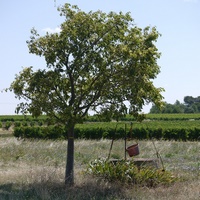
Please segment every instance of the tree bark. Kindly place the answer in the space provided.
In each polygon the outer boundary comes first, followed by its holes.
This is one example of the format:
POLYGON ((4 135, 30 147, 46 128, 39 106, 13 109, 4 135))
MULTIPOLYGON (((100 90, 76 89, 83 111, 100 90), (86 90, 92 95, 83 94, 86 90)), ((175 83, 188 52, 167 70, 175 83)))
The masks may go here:
POLYGON ((73 186, 74 184, 74 125, 72 126, 68 129, 68 141, 67 152, 67 156, 65 177, 65 185, 69 186, 73 186))

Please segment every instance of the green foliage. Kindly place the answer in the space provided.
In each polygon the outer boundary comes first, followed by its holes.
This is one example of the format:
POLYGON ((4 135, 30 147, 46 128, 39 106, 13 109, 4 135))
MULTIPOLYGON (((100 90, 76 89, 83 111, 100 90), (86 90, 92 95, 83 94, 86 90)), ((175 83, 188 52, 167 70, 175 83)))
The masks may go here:
POLYGON ((37 118, 35 118, 30 115, 0 115, 0 120, 1 122, 12 121, 12 122, 17 121, 25 121, 23 120, 28 121, 42 121, 46 120, 47 116, 46 118, 46 115, 42 115, 37 118))
MULTIPOLYGON (((151 114, 146 114, 145 117, 146 120, 161 121, 186 121, 191 120, 189 121, 196 120, 200 120, 200 113, 169 113, 171 114, 165 113, 160 113, 156 114, 150 113, 151 114)), ((26 118, 25 119, 23 115, 10 115, 4 116, 6 115, 0 115, 0 121, 3 122, 9 121, 12 122, 19 122, 24 123, 22 122, 27 122, 27 125, 33 122, 33 124, 41 126, 44 125, 51 125, 55 124, 55 122, 51 120, 50 120, 45 116, 41 116, 38 118, 34 118, 30 116, 26 118)), ((105 122, 101 117, 97 115, 92 115, 94 116, 88 116, 83 120, 86 122, 105 122)), ((120 118, 119 122, 136 122, 137 120, 135 117, 129 114, 128 114, 125 116, 120 118)))
POLYGON ((30 126, 34 126, 36 123, 33 121, 31 121, 30 124, 30 126))
POLYGON ((12 122, 10 121, 6 121, 5 124, 5 129, 7 129, 7 130, 12 126, 12 122))
POLYGON ((145 103, 153 102, 159 107, 162 103, 162 88, 156 88, 151 80, 156 78, 160 70, 156 60, 161 58, 155 43, 160 35, 155 27, 146 27, 143 29, 136 27, 130 14, 121 12, 117 13, 111 12, 107 14, 100 11, 86 13, 82 11, 76 6, 66 4, 59 8, 60 14, 65 17, 65 21, 61 25, 61 32, 52 34, 46 33, 46 36, 40 36, 35 29, 31 29, 31 37, 27 42, 30 53, 44 57, 47 64, 47 69, 34 71, 32 67, 24 68, 16 77, 9 89, 15 92, 16 98, 30 100, 20 104, 16 110, 17 112, 30 113, 34 116, 38 116, 44 113, 58 122, 64 124, 68 123, 75 124, 83 120, 90 110, 99 111, 99 115, 106 116, 108 121, 111 118, 117 119, 128 112, 137 117, 142 108, 145 103), (129 108, 125 102, 129 102, 130 106, 129 108))
POLYGON ((20 121, 14 121, 14 127, 20 127, 22 124, 20 121))
POLYGON ((171 184, 178 180, 178 178, 173 176, 170 172, 166 171, 163 171, 159 169, 147 167, 143 166, 144 167, 138 168, 132 161, 120 160, 119 162, 115 163, 108 161, 104 159, 99 159, 92 162, 91 162, 87 169, 87 173, 88 173, 101 178, 105 180, 110 182, 114 182, 118 181, 122 183, 122 184, 133 185, 137 184, 138 185, 149 187, 154 187, 160 185, 166 185, 171 184))
MULTIPOLYGON (((173 122, 167 121, 154 121, 146 123, 135 123, 133 127, 132 132, 130 132, 130 127, 127 126, 126 134, 128 138, 132 138, 142 140, 154 138, 160 140, 160 139, 169 140, 187 141, 198 140, 200 136, 200 126, 198 121, 177 121, 171 121, 173 122)), ((118 123, 116 129, 116 123, 112 123, 92 123, 80 124, 76 125, 74 130, 75 138, 84 139, 100 139, 104 138, 111 139, 123 139, 125 135, 125 123, 118 123)), ((14 134, 16 137, 27 138, 32 138, 55 139, 63 139, 67 137, 66 134, 65 126, 61 126, 55 125, 57 126, 39 127, 32 127, 28 126, 24 127, 16 127, 14 130, 14 134)))
POLYGON ((64 127, 62 126, 58 126, 57 124, 57 126, 39 127, 16 127, 14 130, 14 136, 20 138, 30 138, 47 139, 65 139, 66 137, 66 131, 64 127))
POLYGON ((28 126, 28 122, 27 121, 23 121, 22 124, 24 126, 28 126))
POLYGON ((1 122, 12 121, 13 123, 14 119, 12 116, 13 115, 7 116, 2 115, 1 117, 0 115, 0 120, 1 122))
POLYGON ((200 113, 169 113, 171 114, 167 113, 159 113, 153 114, 151 113, 146 115, 146 119, 153 120, 160 120, 171 121, 178 120, 176 121, 184 120, 182 121, 195 120, 200 120, 200 113))
POLYGON ((184 99, 184 103, 180 103, 178 100, 173 104, 165 103, 161 110, 155 105, 154 104, 150 110, 150 113, 200 113, 200 96, 196 97, 197 98, 190 96, 185 96, 184 99))
POLYGON ((124 134, 124 130, 123 127, 119 127, 116 132, 115 123, 115 125, 108 123, 104 123, 100 124, 80 124, 76 126, 74 131, 75 133, 75 137, 78 138, 93 139, 97 139, 106 138, 110 139, 114 137, 116 139, 118 139, 123 138, 124 134), (101 125, 104 124, 104 126, 101 125))

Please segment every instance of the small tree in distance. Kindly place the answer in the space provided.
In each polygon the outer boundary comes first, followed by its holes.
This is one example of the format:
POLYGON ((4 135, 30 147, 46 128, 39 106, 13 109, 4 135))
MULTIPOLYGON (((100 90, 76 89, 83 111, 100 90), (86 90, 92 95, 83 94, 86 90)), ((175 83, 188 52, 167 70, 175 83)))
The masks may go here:
POLYGON ((111 12, 107 14, 100 11, 86 13, 75 6, 66 4, 59 8, 60 15, 65 17, 65 21, 61 25, 61 32, 50 34, 48 33, 44 36, 40 36, 35 29, 31 29, 31 36, 28 42, 29 52, 45 58, 47 64, 47 68, 42 70, 33 71, 33 67, 24 68, 16 77, 9 89, 15 92, 16 98, 24 99, 17 108, 17 112, 28 112, 36 117, 42 114, 45 114, 55 121, 66 125, 68 142, 65 181, 67 185, 74 185, 74 129, 75 125, 83 120, 90 110, 101 113, 106 113, 112 115, 126 114, 128 110, 131 115, 138 116, 144 104, 152 102, 159 107, 162 103, 161 88, 156 88, 151 80, 155 79, 160 70, 156 60, 161 56, 154 43, 156 42, 159 35, 155 27, 151 28, 147 27, 143 30, 134 25, 133 20, 129 13, 124 14, 111 12))

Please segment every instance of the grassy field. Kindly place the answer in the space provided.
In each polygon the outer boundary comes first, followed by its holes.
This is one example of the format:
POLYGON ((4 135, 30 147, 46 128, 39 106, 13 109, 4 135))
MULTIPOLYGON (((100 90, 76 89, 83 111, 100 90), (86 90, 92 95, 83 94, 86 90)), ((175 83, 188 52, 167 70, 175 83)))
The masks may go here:
MULTIPOLYGON (((18 140, 12 136, 11 132, 0 130, 0 200, 9 199, 17 200, 30 199, 45 199, 43 200, 52 199, 123 199, 130 199, 141 200, 146 199, 151 200, 156 199, 175 200, 196 200, 200 198, 200 142, 154 141, 157 148, 162 157, 165 169, 174 173, 174 175, 181 177, 181 181, 169 186, 160 186, 156 188, 142 188, 137 186, 131 187, 124 186, 117 183, 108 183, 97 179, 93 177, 86 176, 83 172, 87 167, 88 163, 99 157, 108 157, 111 140, 75 140, 75 187, 65 189, 64 182, 64 178, 66 155, 67 141, 35 140, 18 140)), ((156 152, 154 147, 152 141, 139 141, 140 149, 140 155, 136 157, 152 158, 156 158, 156 152)), ((113 145, 113 149, 111 153, 112 158, 124 158, 124 140, 116 140, 113 145)), ((132 143, 134 141, 129 141, 128 145, 132 143)))

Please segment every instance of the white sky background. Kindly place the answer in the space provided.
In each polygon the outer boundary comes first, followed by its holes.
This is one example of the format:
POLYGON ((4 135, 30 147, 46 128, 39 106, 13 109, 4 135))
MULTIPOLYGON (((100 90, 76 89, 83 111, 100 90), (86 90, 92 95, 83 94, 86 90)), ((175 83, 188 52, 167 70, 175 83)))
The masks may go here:
MULTIPOLYGON (((32 66, 36 69, 45 67, 44 59, 31 54, 29 54, 26 42, 30 36, 30 28, 35 27, 40 34, 44 34, 46 30, 54 30, 58 31, 58 27, 62 23, 64 19, 60 17, 56 7, 57 6, 62 5, 67 2, 78 6, 82 11, 101 10, 105 12, 113 11, 117 12, 121 11, 126 12, 130 12, 135 21, 136 25, 142 28, 149 26, 156 26, 158 31, 162 34, 156 45, 162 54, 161 58, 158 62, 161 67, 161 72, 154 82, 156 86, 165 88, 164 97, 166 102, 173 103, 177 100, 183 102, 184 96, 191 96, 195 97, 200 96, 199 85, 200 87, 200 37, 200 0, 67 0, 56 0, 56 6, 54 0, 0 0, 0 57, 1 61, 0 68, 0 91, 10 86, 15 77, 22 69, 22 67, 32 66)), ((14 94, 10 93, 0 93, 0 115, 5 115, 14 114, 15 109, 19 101, 15 99, 14 94)), ((144 112, 148 113, 151 106, 145 106, 144 112)))

